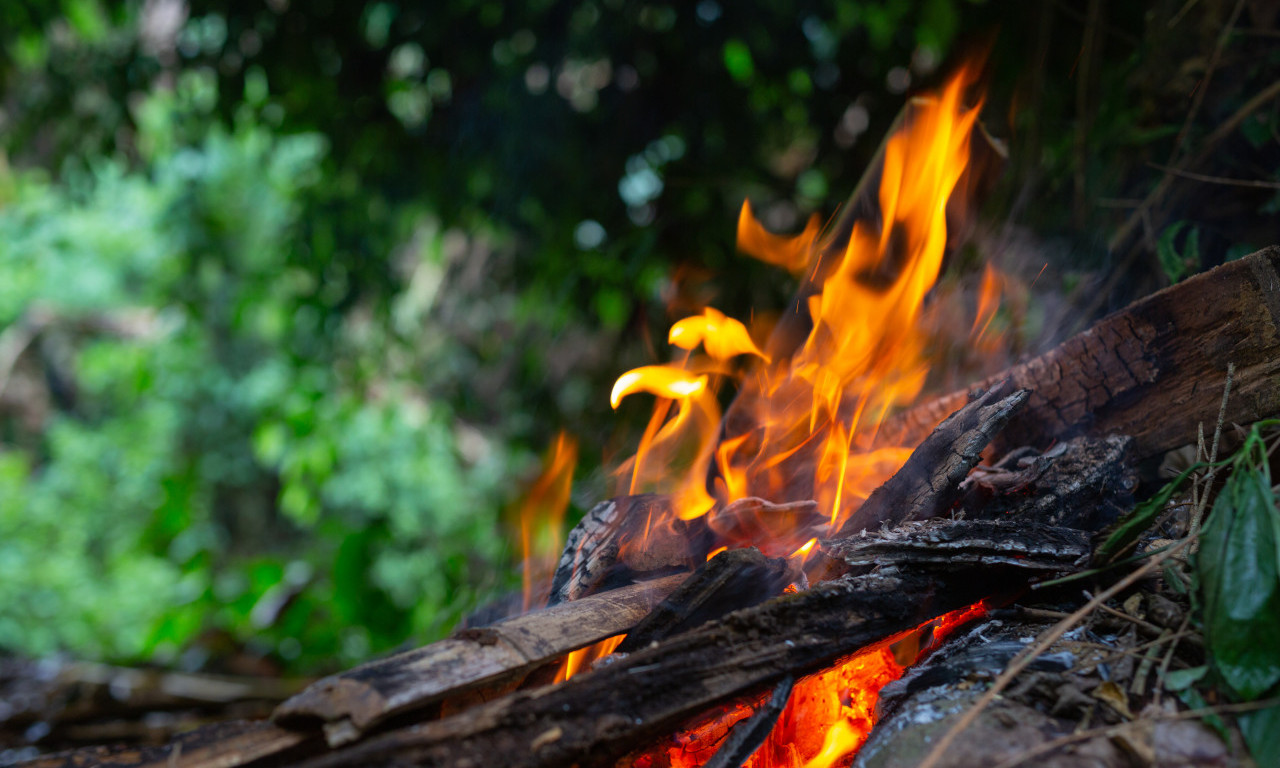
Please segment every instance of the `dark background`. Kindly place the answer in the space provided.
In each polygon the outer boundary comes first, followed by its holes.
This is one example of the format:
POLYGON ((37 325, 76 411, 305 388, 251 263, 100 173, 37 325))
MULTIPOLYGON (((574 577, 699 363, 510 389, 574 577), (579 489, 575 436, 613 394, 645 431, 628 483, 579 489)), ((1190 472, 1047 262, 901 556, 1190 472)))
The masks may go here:
POLYGON ((644 423, 641 404, 610 412, 606 392, 620 371, 668 356, 662 341, 672 317, 705 300, 736 317, 782 307, 794 284, 777 271, 734 254, 734 224, 745 196, 775 231, 797 230, 811 212, 829 215, 852 189, 907 95, 939 84, 959 60, 985 50, 988 91, 982 122, 1011 152, 956 269, 993 259, 1010 275, 1020 311, 1001 315, 1018 351, 1029 351, 1142 294, 1278 239, 1280 29, 1272 2, 1030 3, 935 0, 887 2, 364 2, 69 2, 0 5, 0 638, 0 650, 214 669, 324 671, 402 644, 438 637, 478 603, 516 584, 508 514, 556 429, 582 440, 575 510, 607 493, 606 471, 644 423))

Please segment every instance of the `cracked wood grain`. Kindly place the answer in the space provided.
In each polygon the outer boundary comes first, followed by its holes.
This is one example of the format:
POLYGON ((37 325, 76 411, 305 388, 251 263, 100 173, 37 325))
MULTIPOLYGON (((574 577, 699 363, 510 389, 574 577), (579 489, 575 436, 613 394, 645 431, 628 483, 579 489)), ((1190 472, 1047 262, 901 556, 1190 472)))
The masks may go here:
MULTIPOLYGON (((1134 458, 1147 458, 1193 441, 1198 423, 1215 424, 1227 363, 1235 362, 1237 384, 1226 415, 1227 422, 1248 423, 1280 413, 1280 247, 1272 246, 1153 294, 1099 321, 1095 326, 1054 348, 974 386, 981 391, 1004 379, 1033 391, 1025 408, 1012 418, 993 444, 998 452, 1027 444, 1041 447, 1078 435, 1130 434, 1134 439, 1134 458)), ((914 407, 886 421, 877 440, 882 445, 914 444, 969 397, 966 392, 956 392, 914 407)))

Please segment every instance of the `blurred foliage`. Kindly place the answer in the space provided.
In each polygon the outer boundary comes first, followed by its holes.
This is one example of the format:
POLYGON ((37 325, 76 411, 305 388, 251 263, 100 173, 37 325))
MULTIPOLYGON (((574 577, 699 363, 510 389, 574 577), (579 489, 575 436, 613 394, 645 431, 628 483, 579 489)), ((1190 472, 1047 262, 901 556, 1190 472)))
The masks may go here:
MULTIPOLYGON (((782 307, 794 284, 732 253, 733 220, 748 195, 770 229, 791 230, 847 195, 909 92, 937 83, 951 60, 989 46, 987 121, 1013 152, 988 208, 997 220, 1059 239, 1032 253, 988 237, 984 251, 1030 279, 1051 259, 1041 292, 1072 288, 1095 301, 1080 318, 1273 238, 1274 188, 1224 186, 1212 210, 1182 196, 1150 211, 1135 245, 1108 251, 1106 240, 1162 178, 1153 165, 1179 161, 1276 78, 1280 52, 1267 43, 1276 15, 1254 2, 1228 26, 1235 2, 1064 5, 942 0, 664 3, 461 0, 445 3, 58 0, 0 5, 0 648, 36 654, 62 649, 84 656, 216 664, 237 649, 303 670, 342 665, 406 641, 435 638, 480 600, 516 583, 499 520, 553 431, 563 426, 583 438, 584 469, 574 499, 587 505, 606 490, 602 470, 641 413, 628 403, 615 421, 604 394, 617 372, 655 358, 670 315, 706 301, 735 316, 782 307)), ((1277 112, 1271 102, 1252 109, 1197 172, 1277 181, 1277 112)))

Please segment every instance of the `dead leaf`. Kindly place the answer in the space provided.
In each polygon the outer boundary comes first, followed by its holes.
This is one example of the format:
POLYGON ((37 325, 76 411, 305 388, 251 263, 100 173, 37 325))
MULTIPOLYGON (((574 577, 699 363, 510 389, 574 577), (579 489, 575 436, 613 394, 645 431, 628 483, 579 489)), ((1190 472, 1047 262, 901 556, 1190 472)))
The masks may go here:
POLYGON ((1105 703, 1127 720, 1131 720, 1133 715, 1129 707, 1127 695, 1123 688, 1112 681, 1104 681, 1091 692, 1094 698, 1105 703))

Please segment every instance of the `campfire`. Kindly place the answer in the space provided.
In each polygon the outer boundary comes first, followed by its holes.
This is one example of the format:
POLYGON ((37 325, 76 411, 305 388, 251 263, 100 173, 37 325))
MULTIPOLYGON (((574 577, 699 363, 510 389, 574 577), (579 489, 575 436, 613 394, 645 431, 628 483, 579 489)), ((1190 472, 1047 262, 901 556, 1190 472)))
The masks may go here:
POLYGON ((825 227, 815 220, 794 238, 769 233, 744 202, 738 224, 739 250, 796 275, 800 290, 771 327, 745 323, 709 306, 670 327, 675 361, 623 372, 609 396, 615 409, 626 398, 654 397, 655 408, 633 457, 620 464, 615 495, 591 509, 561 543, 546 538, 563 520, 577 454, 571 437, 558 438, 523 508, 524 582, 518 616, 480 616, 446 640, 326 678, 280 706, 272 720, 189 737, 155 755, 155 765, 560 765, 817 767, 851 764, 885 711, 878 696, 917 665, 981 619, 1049 581, 1122 562, 1138 536, 1113 525, 1134 503, 1135 463, 1184 444, 1198 423, 1215 421, 1225 370, 1234 363, 1236 393, 1221 415, 1245 423, 1280 411, 1277 275, 1280 249, 1268 249, 1149 297, 1051 350, 952 393, 922 400, 942 328, 982 355, 1001 346, 993 326, 1004 276, 989 266, 963 308, 937 312, 935 289, 976 185, 975 154, 994 151, 977 124, 981 104, 974 67, 962 67, 938 92, 911 101, 849 204, 825 227))

